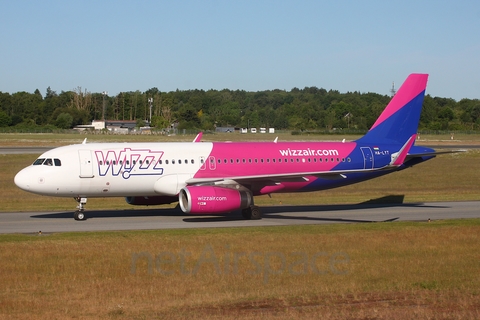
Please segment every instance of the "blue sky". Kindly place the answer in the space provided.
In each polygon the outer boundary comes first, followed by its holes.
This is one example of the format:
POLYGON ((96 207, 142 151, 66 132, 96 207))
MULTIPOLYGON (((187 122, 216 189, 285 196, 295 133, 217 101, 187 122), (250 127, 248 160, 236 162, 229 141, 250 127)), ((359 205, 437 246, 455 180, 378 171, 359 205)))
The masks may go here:
POLYGON ((192 1, 22 1, 0 0, 0 42, 0 91, 13 93, 20 91, 34 92, 38 88, 44 96, 47 86, 58 93, 81 87, 91 92, 108 91, 111 96, 123 91, 147 90, 155 86, 162 91, 197 89, 237 89, 251 91, 300 88, 313 86, 345 92, 354 91, 388 94, 393 81, 399 86, 410 72, 430 73, 427 91, 430 95, 457 99, 480 99, 480 4, 479 0, 437 1, 320 1, 261 1, 192 1))

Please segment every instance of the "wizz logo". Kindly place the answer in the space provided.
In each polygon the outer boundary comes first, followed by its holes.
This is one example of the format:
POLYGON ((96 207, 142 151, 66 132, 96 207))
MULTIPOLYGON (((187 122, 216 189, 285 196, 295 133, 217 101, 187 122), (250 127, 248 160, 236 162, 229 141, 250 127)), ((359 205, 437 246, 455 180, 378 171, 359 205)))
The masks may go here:
POLYGON ((126 148, 119 151, 95 151, 100 176, 105 176, 109 174, 113 176, 123 175, 121 176, 126 179, 133 175, 163 175, 163 169, 159 160, 161 159, 164 153, 163 151, 153 151, 149 149, 138 149, 126 148))

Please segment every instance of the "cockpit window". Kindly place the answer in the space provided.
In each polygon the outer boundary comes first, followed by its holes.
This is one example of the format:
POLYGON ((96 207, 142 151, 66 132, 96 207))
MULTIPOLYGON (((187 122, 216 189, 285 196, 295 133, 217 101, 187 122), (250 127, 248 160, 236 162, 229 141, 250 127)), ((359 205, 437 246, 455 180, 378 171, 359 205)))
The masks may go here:
POLYGON ((45 160, 45 158, 38 158, 40 159, 36 159, 33 164, 34 165, 42 165, 45 160))
POLYGON ((33 165, 44 165, 53 166, 53 165, 57 166, 61 166, 61 160, 56 158, 54 159, 46 158, 48 159, 43 158, 39 158, 34 161, 33 165))

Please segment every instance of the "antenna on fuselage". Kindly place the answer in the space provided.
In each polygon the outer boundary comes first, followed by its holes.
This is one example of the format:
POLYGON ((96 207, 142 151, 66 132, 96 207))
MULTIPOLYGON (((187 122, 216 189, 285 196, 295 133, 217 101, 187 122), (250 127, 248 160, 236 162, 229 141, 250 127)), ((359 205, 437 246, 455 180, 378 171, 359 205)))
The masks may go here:
POLYGON ((274 139, 274 143, 277 143, 278 137, 278 136, 274 139))
POLYGON ((87 138, 85 138, 82 143, 82 144, 86 144, 87 140, 87 138))

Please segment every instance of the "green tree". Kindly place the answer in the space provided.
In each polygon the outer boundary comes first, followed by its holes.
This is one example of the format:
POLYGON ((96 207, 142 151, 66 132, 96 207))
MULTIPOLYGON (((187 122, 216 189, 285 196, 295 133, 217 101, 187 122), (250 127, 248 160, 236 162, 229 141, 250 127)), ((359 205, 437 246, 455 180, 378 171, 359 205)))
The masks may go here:
POLYGON ((65 129, 69 129, 72 127, 73 119, 72 115, 71 115, 68 113, 63 113, 59 114, 55 122, 55 124, 58 128, 65 129))
POLYGON ((12 121, 10 117, 7 113, 1 110, 0 111, 0 127, 6 127, 10 125, 12 121))

